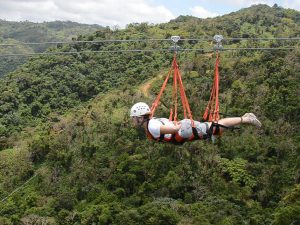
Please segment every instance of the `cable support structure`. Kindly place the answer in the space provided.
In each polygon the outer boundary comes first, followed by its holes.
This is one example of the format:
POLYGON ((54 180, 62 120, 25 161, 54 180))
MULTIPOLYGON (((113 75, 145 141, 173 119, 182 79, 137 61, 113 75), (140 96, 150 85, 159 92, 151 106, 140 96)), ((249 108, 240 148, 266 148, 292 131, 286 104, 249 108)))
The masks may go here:
MULTIPOLYGON (((173 50, 167 49, 130 49, 128 50, 112 50, 84 51, 80 51, 74 52, 76 51, 56 52, 50 52, 30 53, 20 53, 4 54, 0 54, 0 57, 27 56, 44 55, 69 55, 99 53, 128 53, 133 52, 131 53, 148 52, 169 52, 173 50)), ((250 50, 255 50, 259 51, 264 50, 291 50, 298 49, 295 47, 276 47, 278 48, 271 47, 262 47, 254 48, 250 47, 246 48, 223 48, 222 51, 229 51, 250 50)), ((212 48, 183 48, 178 50, 179 51, 186 51, 213 52, 216 50, 212 48)))
MULTIPOLYGON (((54 44, 52 45, 59 44, 74 44, 87 43, 91 44, 106 43, 112 43, 141 42, 163 41, 170 41, 170 39, 131 39, 121 40, 123 39, 117 40, 111 40, 107 39, 105 40, 85 41, 60 41, 40 42, 22 42, 14 44, 0 44, 1 47, 8 47, 26 45, 49 45, 54 44)), ((300 37, 284 37, 280 38, 225 38, 223 39, 224 41, 229 40, 257 40, 255 41, 262 40, 279 40, 281 41, 285 40, 294 41, 300 40, 300 37)), ((185 39, 185 38, 178 40, 181 41, 212 41, 215 39, 211 38, 207 38, 205 37, 203 38, 198 38, 192 39, 194 38, 189 38, 185 39)))

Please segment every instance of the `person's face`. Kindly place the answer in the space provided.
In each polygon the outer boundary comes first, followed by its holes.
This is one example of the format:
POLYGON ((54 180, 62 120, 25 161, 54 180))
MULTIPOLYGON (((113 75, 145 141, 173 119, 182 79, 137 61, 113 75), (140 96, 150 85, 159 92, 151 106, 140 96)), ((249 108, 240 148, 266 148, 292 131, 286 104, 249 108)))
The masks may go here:
POLYGON ((136 126, 137 127, 142 125, 144 121, 144 118, 142 117, 132 117, 132 119, 134 126, 136 126))

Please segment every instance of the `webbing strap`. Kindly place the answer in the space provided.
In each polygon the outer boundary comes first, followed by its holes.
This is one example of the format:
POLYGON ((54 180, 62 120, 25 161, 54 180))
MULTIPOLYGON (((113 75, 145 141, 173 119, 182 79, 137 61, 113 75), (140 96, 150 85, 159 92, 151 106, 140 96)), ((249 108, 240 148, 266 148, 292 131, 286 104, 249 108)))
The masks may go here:
POLYGON ((173 81, 173 91, 172 96, 174 111, 174 115, 173 120, 171 116, 171 120, 176 121, 177 121, 177 114, 178 98, 177 84, 178 76, 178 65, 176 59, 176 53, 174 56, 173 65, 172 65, 174 70, 173 81))
MULTIPOLYGON (((180 74, 179 73, 178 79, 179 77, 180 90, 181 98, 183 101, 183 105, 185 106, 183 106, 185 110, 186 111, 188 112, 188 116, 192 123, 192 127, 194 127, 194 121, 192 117, 192 112, 191 112, 187 97, 186 96, 184 87, 182 81, 180 74)), ((186 119, 186 114, 185 117, 186 119)))
POLYGON ((174 53, 174 59, 173 57, 172 67, 171 67, 165 80, 157 97, 153 103, 151 107, 151 118, 152 118, 159 103, 161 97, 169 79, 171 75, 172 70, 173 72, 173 90, 172 95, 173 105, 170 109, 170 113, 169 120, 173 121, 177 121, 178 96, 178 86, 179 84, 179 88, 180 96, 184 113, 184 118, 187 118, 187 113, 189 118, 192 122, 192 126, 194 127, 194 122, 192 116, 192 112, 191 112, 187 97, 186 96, 184 87, 182 81, 181 75, 178 66, 176 58, 176 53, 174 53))
POLYGON ((220 63, 219 54, 217 50, 216 54, 216 58, 215 69, 213 86, 212 86, 210 98, 204 113, 203 118, 206 121, 217 121, 220 119, 219 112, 219 61, 220 63))
POLYGON ((192 127, 193 137, 194 137, 193 140, 199 140, 200 139, 197 129, 194 127, 192 127))
POLYGON ((154 114, 159 102, 165 88, 169 79, 170 75, 172 71, 172 69, 171 67, 166 78, 158 95, 152 105, 150 111, 151 109, 151 113, 150 118, 152 118, 154 114))
MULTIPOLYGON (((173 90, 174 91, 177 93, 177 84, 179 85, 180 96, 182 104, 184 114, 184 118, 187 118, 187 112, 189 118, 192 122, 192 126, 194 127, 194 122, 192 116, 192 115, 188 101, 187 97, 186 96, 185 91, 182 80, 180 71, 178 67, 178 65, 176 61, 176 55, 174 55, 174 59, 175 59, 173 63, 174 71, 174 81, 175 79, 173 90)), ((175 96, 175 105, 177 108, 177 94, 175 96)), ((174 121, 178 120, 177 119, 177 114, 175 114, 174 117, 174 121)))

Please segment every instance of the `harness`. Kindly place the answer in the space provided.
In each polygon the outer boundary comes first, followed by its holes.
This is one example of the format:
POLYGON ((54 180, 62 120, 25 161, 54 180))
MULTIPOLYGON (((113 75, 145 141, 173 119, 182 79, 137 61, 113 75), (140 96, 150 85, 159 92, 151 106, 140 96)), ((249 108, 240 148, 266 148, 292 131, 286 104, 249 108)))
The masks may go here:
POLYGON ((207 133, 210 139, 211 139, 212 135, 217 135, 221 136, 222 134, 222 129, 221 131, 220 127, 231 130, 237 130, 241 128, 237 127, 230 127, 220 124, 216 122, 212 122, 212 124, 207 133))
MULTIPOLYGON (((161 134, 160 137, 156 138, 153 137, 153 136, 150 132, 148 128, 149 122, 150 119, 148 119, 146 123, 146 130, 145 128, 147 137, 148 138, 152 140, 163 141, 164 139, 164 134, 161 134)), ((164 125, 163 121, 159 120, 163 125, 164 125)))
MULTIPOLYGON (((192 111, 191 111, 182 80, 181 75, 177 61, 177 55, 176 44, 180 37, 176 36, 171 37, 171 38, 175 44, 175 48, 173 60, 172 65, 168 73, 156 98, 152 104, 150 111, 151 111, 150 118, 153 116, 160 102, 160 99, 168 82, 170 77, 173 75, 173 82, 172 101, 173 103, 170 109, 170 113, 169 118, 170 121, 177 121, 177 117, 178 97, 180 96, 181 101, 183 109, 183 114, 185 119, 189 118, 192 122, 192 137, 185 139, 180 137, 178 133, 172 135, 171 138, 165 138, 165 135, 162 135, 158 138, 154 138, 151 134, 148 129, 148 123, 146 129, 147 137, 152 140, 172 142, 176 143, 179 142, 181 143, 187 141, 202 139, 212 139, 212 135, 222 135, 222 131, 219 127, 232 130, 240 128, 229 127, 219 124, 213 121, 219 121, 220 117, 219 108, 219 83, 220 79, 219 74, 219 69, 220 59, 219 52, 222 48, 221 42, 224 36, 220 35, 215 35, 214 38, 217 43, 216 48, 216 59, 214 73, 214 79, 213 84, 211 90, 210 98, 204 113, 203 117, 203 121, 207 121, 212 122, 211 127, 207 127, 205 135, 198 134, 197 130, 194 126, 194 122, 192 116, 192 111)), ((160 122, 164 124, 161 120, 160 122)))
MULTIPOLYGON (((212 126, 209 129, 207 123, 205 123, 207 132, 207 134, 203 135, 199 135, 197 129, 194 127, 192 127, 192 136, 189 138, 182 138, 178 133, 178 132, 175 134, 171 134, 171 138, 165 137, 165 134, 161 134, 160 137, 156 138, 153 137, 148 128, 149 120, 151 119, 148 119, 146 123, 146 134, 148 139, 153 140, 161 142, 170 142, 176 144, 181 144, 187 141, 199 140, 206 139, 210 139, 213 133, 212 126)), ((161 125, 165 125, 165 124, 162 120, 158 119, 157 120, 163 124, 161 125)))

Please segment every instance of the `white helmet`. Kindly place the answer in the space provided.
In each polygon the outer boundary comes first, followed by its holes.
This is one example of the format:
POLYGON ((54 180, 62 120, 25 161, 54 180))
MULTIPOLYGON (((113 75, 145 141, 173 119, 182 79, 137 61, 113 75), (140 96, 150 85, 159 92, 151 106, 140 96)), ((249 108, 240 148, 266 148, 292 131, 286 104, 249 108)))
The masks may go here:
POLYGON ((131 117, 135 116, 139 117, 140 116, 146 115, 151 113, 149 106, 147 104, 143 102, 137 102, 139 103, 134 104, 131 109, 130 114, 131 117))

